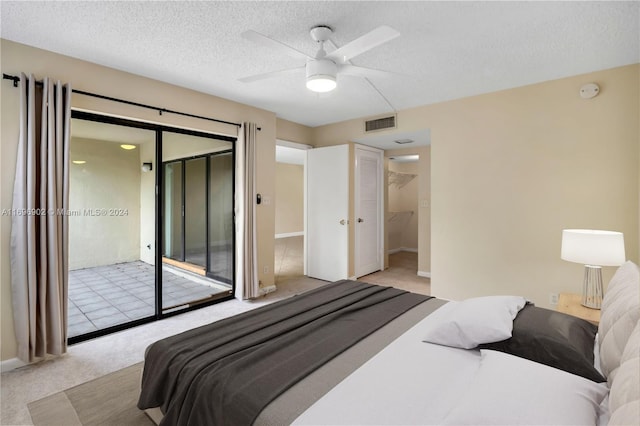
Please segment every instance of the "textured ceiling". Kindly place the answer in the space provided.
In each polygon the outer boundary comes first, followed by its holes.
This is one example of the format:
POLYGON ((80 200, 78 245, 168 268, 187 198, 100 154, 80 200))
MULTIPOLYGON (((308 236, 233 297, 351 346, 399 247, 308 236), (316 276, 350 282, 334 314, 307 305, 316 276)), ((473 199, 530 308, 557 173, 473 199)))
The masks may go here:
POLYGON ((267 2, 17 2, 2 1, 0 5, 2 38, 41 48, 273 111, 281 118, 312 126, 379 114, 604 69, 640 62, 639 31, 640 5, 636 2, 267 2), (356 77, 339 76, 337 90, 320 96, 305 89, 304 73, 251 83, 237 82, 240 77, 303 65, 299 60, 269 50, 241 37, 240 33, 252 29, 313 56, 317 48, 307 32, 317 24, 330 25, 335 31, 331 39, 338 47, 381 25, 391 26, 400 32, 401 36, 353 59, 355 65, 393 71, 401 75, 385 78, 370 78, 380 94, 365 81, 356 77))

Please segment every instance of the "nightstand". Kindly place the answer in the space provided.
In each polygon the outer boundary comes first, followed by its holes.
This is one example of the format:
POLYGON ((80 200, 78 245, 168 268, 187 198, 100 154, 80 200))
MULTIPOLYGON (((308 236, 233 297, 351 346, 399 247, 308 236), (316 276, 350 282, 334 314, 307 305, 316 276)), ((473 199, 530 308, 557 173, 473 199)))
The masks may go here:
POLYGON ((560 293, 557 306, 557 311, 581 318, 598 325, 600 320, 601 310, 588 308, 581 304, 582 297, 580 294, 566 293, 560 293))

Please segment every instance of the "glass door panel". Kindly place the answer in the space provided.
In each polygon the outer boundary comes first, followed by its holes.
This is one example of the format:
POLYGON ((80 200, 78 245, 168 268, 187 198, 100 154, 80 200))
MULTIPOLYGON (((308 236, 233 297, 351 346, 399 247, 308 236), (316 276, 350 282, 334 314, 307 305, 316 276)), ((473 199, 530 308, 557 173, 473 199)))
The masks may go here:
POLYGON ((71 123, 69 178, 69 263, 68 338, 79 340, 80 336, 104 334, 103 330, 122 326, 132 321, 155 316, 155 168, 146 172, 141 169, 142 163, 155 161, 155 131, 73 117, 71 123))
POLYGON ((163 201, 164 219, 164 226, 165 232, 163 240, 163 255, 169 258, 182 261, 184 258, 183 248, 184 244, 183 239, 183 190, 182 162, 178 161, 164 164, 164 197, 163 201))
POLYGON ((211 160, 217 157, 232 158, 230 151, 233 143, 211 138, 163 131, 163 160, 165 173, 163 193, 165 206, 171 205, 172 220, 168 219, 169 207, 164 208, 163 233, 165 249, 163 261, 162 306, 164 312, 183 309, 194 305, 230 295, 232 291, 233 273, 233 173, 232 160, 211 160), (175 248, 178 241, 183 242, 181 251, 175 248), (179 209, 177 205, 179 191, 182 195, 179 209), (170 165, 173 174, 171 179, 167 170, 170 165), (170 203, 167 198, 169 193, 173 197, 170 203), (182 178, 178 183, 179 168, 182 178), (219 254, 212 256, 212 250, 219 254), (175 222, 180 218, 180 226, 175 222))
POLYGON ((206 189, 207 181, 206 177, 207 171, 207 163, 206 158, 202 157, 185 161, 185 173, 184 190, 185 194, 184 207, 185 235, 185 261, 191 264, 199 266, 206 271, 206 242, 207 236, 206 231, 207 193, 206 189))
POLYGON ((233 217, 233 156, 231 152, 209 156, 209 262, 207 274, 211 277, 226 283, 231 283, 233 276, 233 262, 234 258, 233 247, 234 226, 233 217))

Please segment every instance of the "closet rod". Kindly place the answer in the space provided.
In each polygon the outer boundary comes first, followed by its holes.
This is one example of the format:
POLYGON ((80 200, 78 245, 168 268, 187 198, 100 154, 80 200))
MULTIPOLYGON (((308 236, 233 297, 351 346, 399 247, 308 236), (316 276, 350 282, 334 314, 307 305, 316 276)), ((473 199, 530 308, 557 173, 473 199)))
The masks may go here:
MULTIPOLYGON (((239 127, 241 126, 241 124, 192 114, 167 109, 130 101, 84 91, 72 89, 73 93, 84 95, 126 104, 149 109, 157 110, 161 116, 163 112, 211 121, 232 125, 239 127)), ((3 72, 3 79, 12 80, 14 87, 17 87, 21 77, 5 74, 3 72)), ((42 81, 36 81, 36 84, 41 85, 42 81)), ((261 131, 261 128, 257 129, 261 131)))

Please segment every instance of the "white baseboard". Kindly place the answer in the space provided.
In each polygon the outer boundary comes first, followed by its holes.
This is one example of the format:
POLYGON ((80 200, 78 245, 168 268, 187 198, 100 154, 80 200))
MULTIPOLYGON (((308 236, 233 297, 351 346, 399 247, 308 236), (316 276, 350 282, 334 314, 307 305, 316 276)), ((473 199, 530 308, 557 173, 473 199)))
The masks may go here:
POLYGON ((418 253, 418 249, 414 248, 401 247, 399 248, 388 250, 388 254, 392 254, 400 252, 411 252, 418 253))
POLYGON ((260 295, 264 296, 265 295, 276 291, 277 289, 276 285, 271 285, 269 286, 268 286, 260 288, 260 295))
POLYGON ((417 275, 421 277, 431 278, 431 274, 432 273, 423 271, 419 271, 418 270, 417 275))
POLYGON ((6 360, 0 361, 0 370, 2 373, 10 371, 23 366, 27 365, 27 364, 17 358, 13 358, 6 360))
POLYGON ((346 278, 349 280, 356 281, 358 277, 354 276, 346 278))
POLYGON ((285 233, 275 234, 275 238, 277 239, 284 238, 299 236, 304 236, 304 232, 302 231, 297 232, 285 233))

